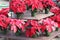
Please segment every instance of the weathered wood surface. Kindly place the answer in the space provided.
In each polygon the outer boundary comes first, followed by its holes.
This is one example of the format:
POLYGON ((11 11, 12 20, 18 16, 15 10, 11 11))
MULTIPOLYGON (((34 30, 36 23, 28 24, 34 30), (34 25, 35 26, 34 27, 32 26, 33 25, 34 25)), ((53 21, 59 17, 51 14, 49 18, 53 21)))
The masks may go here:
POLYGON ((23 18, 24 19, 34 19, 38 20, 51 16, 55 14, 51 12, 47 13, 49 14, 39 13, 41 14, 37 13, 35 17, 31 17, 31 13, 26 13, 23 18))
POLYGON ((6 35, 0 35, 0 37, 5 38, 9 38, 7 39, 11 38, 9 39, 14 39, 18 40, 16 39, 21 40, 51 40, 57 36, 60 35, 60 28, 58 31, 52 32, 50 36, 49 37, 43 36, 35 38, 30 38, 18 36, 6 35))

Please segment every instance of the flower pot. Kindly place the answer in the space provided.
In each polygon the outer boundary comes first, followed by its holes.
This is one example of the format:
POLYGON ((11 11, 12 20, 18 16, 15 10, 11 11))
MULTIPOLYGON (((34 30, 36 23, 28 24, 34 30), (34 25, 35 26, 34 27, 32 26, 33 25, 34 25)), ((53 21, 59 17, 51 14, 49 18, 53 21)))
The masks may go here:
POLYGON ((45 29, 45 34, 47 37, 50 36, 50 33, 46 30, 45 29))
POLYGON ((3 29, 5 30, 0 30, 0 34, 6 35, 8 31, 6 30, 8 29, 3 29))
POLYGON ((31 16, 34 17, 36 15, 37 9, 33 9, 35 10, 31 11, 31 16))
POLYGON ((45 14, 48 14, 49 11, 48 8, 45 8, 45 14))
POLYGON ((17 17, 17 19, 22 19, 24 15, 23 13, 16 13, 17 17))
POLYGON ((58 31, 58 27, 57 26, 56 31, 58 31))
POLYGON ((28 6, 27 4, 27 10, 31 9, 32 6, 28 6))
POLYGON ((6 35, 7 34, 7 30, 2 30, 2 34, 6 35))
POLYGON ((15 34, 16 36, 20 36, 22 33, 21 29, 20 31, 19 29, 15 34))
POLYGON ((32 36, 32 38, 36 38, 38 36, 36 34, 32 36))
POLYGON ((9 18, 16 18, 16 14, 13 12, 9 12, 8 14, 9 18))

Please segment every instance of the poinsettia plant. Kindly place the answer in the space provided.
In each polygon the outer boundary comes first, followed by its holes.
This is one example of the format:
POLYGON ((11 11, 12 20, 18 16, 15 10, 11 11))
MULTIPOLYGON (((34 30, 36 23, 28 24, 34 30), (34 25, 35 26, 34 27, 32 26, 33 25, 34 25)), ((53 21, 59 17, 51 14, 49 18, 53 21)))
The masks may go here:
POLYGON ((41 10, 45 9, 45 13, 47 14, 48 12, 48 8, 49 10, 52 6, 53 7, 57 5, 51 0, 43 0, 45 1, 41 0, 11 0, 10 5, 10 9, 15 13, 19 15, 16 16, 20 17, 18 16, 22 16, 20 15, 19 14, 23 14, 25 10, 26 12, 27 9, 31 9, 31 16, 34 17, 37 11, 37 10, 41 10))
POLYGON ((10 24, 11 28, 10 26, 12 32, 13 31, 17 36, 20 35, 20 33, 24 32, 25 28, 24 24, 26 23, 22 20, 18 19, 11 19, 10 24))
POLYGON ((49 18, 45 19, 42 21, 42 23, 43 27, 42 25, 41 28, 42 32, 45 32, 48 37, 50 32, 51 34, 51 32, 56 30, 57 27, 58 29, 58 23, 57 23, 53 21, 49 18))
POLYGON ((40 31, 41 27, 40 26, 36 20, 28 20, 25 25, 26 29, 26 36, 29 37, 38 37, 40 35, 40 31))
POLYGON ((35 16, 38 9, 43 9, 43 6, 41 2, 39 1, 41 0, 24 0, 25 4, 27 5, 27 9, 31 9, 31 16, 34 17, 35 16))
POLYGON ((49 10, 52 12, 57 15, 58 14, 60 13, 60 8, 58 7, 53 7, 49 10))
POLYGON ((0 15, 0 32, 4 34, 8 33, 7 32, 8 27, 10 22, 10 18, 8 18, 5 16, 4 15, 0 15))
POLYGON ((56 14, 58 15, 54 15, 54 16, 50 18, 53 20, 58 23, 58 27, 60 28, 60 14, 56 14))
POLYGON ((9 8, 2 8, 0 11, 0 16, 1 14, 7 16, 8 18, 9 8))
POLYGON ((43 3, 43 4, 45 11, 46 15, 52 6, 53 7, 57 5, 52 1, 54 0, 44 0, 43 3), (49 9, 49 10, 48 11, 48 9, 49 9))
POLYGON ((10 2, 10 8, 17 15, 17 18, 24 16, 22 14, 24 13, 24 11, 26 10, 26 6, 25 4, 24 1, 21 1, 21 0, 11 0, 11 2, 10 2), (22 15, 22 16, 21 16, 22 15))

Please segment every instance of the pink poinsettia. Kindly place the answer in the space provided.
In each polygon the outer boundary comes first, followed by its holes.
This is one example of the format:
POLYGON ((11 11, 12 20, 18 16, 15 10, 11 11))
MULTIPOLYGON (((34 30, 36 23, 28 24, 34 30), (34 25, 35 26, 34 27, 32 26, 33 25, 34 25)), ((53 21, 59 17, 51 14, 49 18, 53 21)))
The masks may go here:
POLYGON ((53 21, 49 18, 48 18, 44 20, 43 19, 42 24, 45 26, 42 26, 42 32, 45 32, 43 31, 48 30, 48 32, 50 32, 55 31, 58 26, 58 23, 57 23, 53 21))
POLYGON ((13 33, 16 33, 18 29, 18 28, 22 30, 23 32, 24 30, 24 26, 25 22, 23 20, 15 19, 11 19, 10 23, 11 27, 11 30, 15 32, 13 33))

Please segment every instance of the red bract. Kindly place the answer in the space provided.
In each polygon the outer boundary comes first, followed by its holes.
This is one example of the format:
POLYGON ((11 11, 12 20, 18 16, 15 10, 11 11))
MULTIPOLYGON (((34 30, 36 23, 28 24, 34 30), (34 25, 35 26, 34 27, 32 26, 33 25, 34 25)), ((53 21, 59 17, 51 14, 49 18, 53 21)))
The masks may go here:
POLYGON ((38 4, 33 4, 32 7, 32 12, 33 10, 38 8, 38 4))
POLYGON ((56 15, 56 21, 59 22, 60 22, 60 14, 56 15))
POLYGON ((14 11, 15 13, 19 12, 20 13, 24 12, 26 10, 26 6, 24 2, 25 1, 19 0, 14 1, 12 0, 10 3, 10 9, 14 11))
POLYGON ((38 22, 34 20, 28 20, 26 24, 28 25, 26 25, 28 28, 29 24, 32 28, 33 27, 39 31, 41 31, 39 29, 41 28, 38 22))
POLYGON ((39 5, 38 6, 39 1, 37 0, 32 0, 32 10, 37 9, 39 5))
POLYGON ((3 15, 0 15, 0 26, 3 28, 7 28, 10 22, 10 19, 3 15))
POLYGON ((22 20, 18 20, 20 19, 16 20, 18 19, 11 19, 10 23, 11 27, 11 30, 13 30, 15 34, 17 32, 18 28, 22 30, 23 32, 24 30, 24 26, 25 22, 22 20))
POLYGON ((26 24, 25 25, 27 29, 26 30, 26 35, 27 37, 31 37, 36 34, 36 30, 38 30, 39 33, 41 28, 37 21, 33 20, 28 20, 26 24))
POLYGON ((44 8, 49 7, 53 7, 57 5, 52 1, 54 0, 44 0, 43 2, 42 0, 44 8))
POLYGON ((2 8, 2 10, 0 10, 0 16, 1 14, 7 16, 8 16, 9 8, 2 8))
POLYGON ((26 31, 26 35, 27 37, 31 37, 36 34, 36 30, 33 26, 31 29, 27 29, 26 31))
POLYGON ((53 7, 57 5, 52 1, 54 0, 48 0, 48 4, 53 7))
POLYGON ((56 15, 50 18, 53 20, 57 22, 60 22, 60 14, 56 15))
POLYGON ((51 0, 43 0, 45 1, 41 0, 14 0, 16 1, 12 0, 10 3, 10 9, 12 9, 15 13, 18 12, 24 12, 26 9, 26 4, 29 8, 30 6, 33 12, 34 9, 41 9, 45 8, 49 6, 54 7, 52 6, 56 6, 54 2, 51 0))
POLYGON ((60 14, 56 15, 50 18, 53 20, 57 22, 60 22, 60 14))
POLYGON ((38 7, 40 10, 44 8, 42 2, 39 1, 39 6, 38 7))
POLYGON ((60 23, 58 21, 58 28, 60 28, 60 23))
POLYGON ((24 0, 28 7, 31 6, 32 11, 35 9, 39 9, 37 8, 42 9, 43 9, 43 6, 41 0, 24 0))
POLYGON ((55 14, 59 14, 60 13, 60 9, 58 7, 54 7, 49 10, 55 14))
POLYGON ((41 0, 32 0, 32 10, 37 9, 43 9, 43 5, 41 0))
POLYGON ((43 33, 46 29, 46 25, 41 25, 41 30, 43 33))
POLYGON ((54 21, 56 21, 56 15, 55 15, 52 17, 49 18, 52 19, 54 21))
POLYGON ((25 4, 29 6, 33 5, 32 4, 31 0, 24 0, 25 4))

